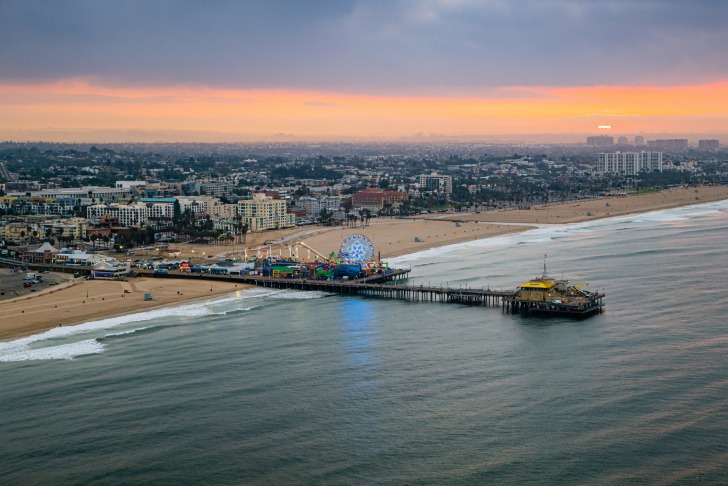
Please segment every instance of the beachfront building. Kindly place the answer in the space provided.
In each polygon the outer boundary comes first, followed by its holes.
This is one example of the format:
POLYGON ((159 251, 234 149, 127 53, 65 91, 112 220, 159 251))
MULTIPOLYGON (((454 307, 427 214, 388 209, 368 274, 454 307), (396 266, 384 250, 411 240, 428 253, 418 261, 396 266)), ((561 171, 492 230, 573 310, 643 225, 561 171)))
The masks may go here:
POLYGON ((397 208, 405 201, 409 198, 406 192, 396 191, 386 191, 376 188, 369 188, 352 195, 352 207, 356 209, 367 209, 373 212, 377 212, 386 207, 397 208))
POLYGON ((419 188, 420 192, 434 192, 442 194, 449 199, 452 193, 452 177, 447 175, 433 174, 426 175, 419 175, 419 188))
POLYGON ((642 172, 661 172, 663 169, 663 152, 643 152, 625 152, 603 153, 598 153, 596 168, 599 173, 609 174, 636 175, 642 172))
POLYGON ((149 209, 145 203, 139 202, 129 204, 98 204, 87 207, 87 219, 101 220, 105 216, 116 219, 121 227, 139 226, 144 225, 147 221, 149 217, 149 209))
POLYGON ((33 263, 50 264, 54 262, 55 257, 60 251, 48 242, 45 242, 37 248, 32 250, 28 250, 19 253, 18 258, 24 262, 33 263))
POLYGON ((71 250, 64 248, 59 253, 54 255, 54 263, 57 264, 81 266, 92 266, 104 260, 105 257, 95 254, 90 254, 80 250, 71 250))
POLYGON ((287 212, 286 202, 281 199, 274 199, 261 194, 256 193, 251 200, 240 200, 237 204, 238 214, 244 222, 248 224, 249 231, 260 231, 264 230, 286 228, 295 226, 295 214, 287 212))
POLYGON ((117 280, 122 279, 130 275, 131 271, 130 266, 122 263, 114 259, 108 259, 97 263, 93 266, 92 275, 94 279, 107 280, 117 280))

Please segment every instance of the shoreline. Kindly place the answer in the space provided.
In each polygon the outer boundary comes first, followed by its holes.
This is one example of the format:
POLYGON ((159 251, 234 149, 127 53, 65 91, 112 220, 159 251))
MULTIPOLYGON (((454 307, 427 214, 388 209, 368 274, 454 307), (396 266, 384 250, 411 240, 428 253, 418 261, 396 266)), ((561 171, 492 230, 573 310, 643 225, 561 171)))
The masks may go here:
MULTIPOLYGON (((366 227, 279 230, 274 238, 270 233, 256 234, 251 243, 259 239, 282 241, 289 244, 305 237, 308 244, 325 254, 338 250, 343 239, 352 234, 363 234, 371 239, 383 259, 401 257, 438 248, 556 225, 571 224, 728 200, 728 186, 681 188, 647 194, 589 200, 579 200, 557 205, 543 205, 523 210, 518 209, 490 211, 484 213, 438 214, 415 218, 374 220, 366 227)), ((46 331, 59 326, 77 325, 82 323, 199 301, 230 294, 253 287, 249 285, 212 281, 198 281, 144 278, 137 278, 126 281, 77 281, 64 288, 0 302, 0 310, 4 318, 0 328, 0 341, 9 341, 46 331), (143 301, 144 293, 152 294, 155 300, 143 301)), ((232 253, 224 250, 218 256, 232 253)), ((206 248, 212 254, 214 248, 206 248)))
POLYGON ((0 309, 4 318, 0 330, 0 341, 8 341, 43 332, 57 327, 74 325, 184 304, 209 300, 216 297, 220 297, 253 287, 249 285, 230 282, 177 280, 170 286, 170 279, 156 279, 143 277, 120 281, 86 280, 75 282, 68 287, 43 294, 16 298, 6 301, 0 302, 0 309), (153 300, 144 300, 145 294, 151 294, 153 300))

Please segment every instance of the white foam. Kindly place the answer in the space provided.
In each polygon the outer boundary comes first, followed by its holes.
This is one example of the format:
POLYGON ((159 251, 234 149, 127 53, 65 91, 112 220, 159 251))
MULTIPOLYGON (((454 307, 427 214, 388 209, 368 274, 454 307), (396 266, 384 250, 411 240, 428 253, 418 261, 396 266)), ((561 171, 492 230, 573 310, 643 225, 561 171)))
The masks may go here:
MULTIPOLYGON (((103 352, 103 346, 99 343, 93 346, 89 343, 94 340, 81 341, 74 343, 67 343, 35 349, 30 348, 35 343, 58 339, 68 339, 78 335, 111 329, 124 325, 136 322, 144 322, 167 317, 198 317, 217 314, 226 314, 229 310, 217 313, 210 307, 244 298, 259 297, 270 295, 269 290, 264 293, 252 289, 239 292, 235 295, 219 299, 181 305, 174 307, 167 307, 110 318, 93 321, 71 326, 57 327, 38 334, 6 342, 0 342, 0 361, 16 361, 30 359, 70 359, 74 356, 82 354, 90 354, 89 349, 94 353, 103 352), (78 343, 87 343, 82 345, 78 343)), ((133 333, 149 327, 143 327, 106 335, 115 336, 133 333)), ((251 310, 251 306, 243 310, 251 310)))
POLYGON ((466 249, 495 249, 508 247, 520 243, 545 243, 551 241, 554 236, 576 234, 617 223, 662 222, 674 222, 728 211, 728 200, 720 201, 660 210, 575 223, 544 225, 538 228, 516 233, 453 244, 400 256, 386 260, 390 265, 409 264, 419 260, 436 258, 455 258, 458 251, 466 249))
POLYGON ((0 354, 0 362, 12 362, 34 360, 53 360, 64 359, 69 360, 79 356, 102 353, 104 349, 104 345, 100 343, 95 339, 89 339, 81 341, 54 346, 32 349, 26 345, 18 345, 6 350, 0 354))
POLYGON ((149 329, 153 326, 147 326, 145 327, 141 327, 119 332, 106 334, 105 337, 115 337, 132 334, 141 331, 148 329, 149 329))
POLYGON ((309 291, 289 290, 285 290, 271 297, 275 299, 294 300, 304 300, 317 299, 335 295, 334 293, 325 292, 321 291, 309 291))

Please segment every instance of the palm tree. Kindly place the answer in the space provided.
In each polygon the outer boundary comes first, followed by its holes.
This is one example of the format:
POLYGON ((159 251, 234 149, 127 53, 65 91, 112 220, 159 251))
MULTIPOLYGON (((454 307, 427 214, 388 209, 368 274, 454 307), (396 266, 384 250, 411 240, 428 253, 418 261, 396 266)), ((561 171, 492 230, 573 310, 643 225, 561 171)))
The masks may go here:
POLYGON ((366 221, 366 224, 368 227, 371 216, 371 212, 368 208, 364 208, 362 211, 362 222, 366 221))
POLYGON ((236 214, 235 219, 234 227, 235 235, 239 238, 242 234, 242 243, 246 243, 246 235, 249 229, 249 226, 247 222, 244 222, 242 216, 236 214))

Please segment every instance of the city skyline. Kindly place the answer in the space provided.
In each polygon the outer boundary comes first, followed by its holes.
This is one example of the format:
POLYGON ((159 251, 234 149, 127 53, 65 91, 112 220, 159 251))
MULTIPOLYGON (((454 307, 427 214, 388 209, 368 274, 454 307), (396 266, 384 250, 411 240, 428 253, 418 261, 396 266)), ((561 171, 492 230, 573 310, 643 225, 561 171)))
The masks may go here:
POLYGON ((10 1, 0 5, 3 22, 0 41, 0 138, 23 140, 54 132, 82 138, 94 133, 132 141, 152 136, 179 141, 270 138, 282 134, 306 139, 380 139, 409 137, 537 134, 572 135, 576 134, 719 133, 728 132, 728 54, 721 48, 728 40, 723 28, 728 10, 722 3, 665 1, 588 3, 566 0, 539 2, 532 0, 500 1, 440 0, 373 2, 351 1, 291 2, 222 2, 209 5, 168 1, 122 3, 10 1))

